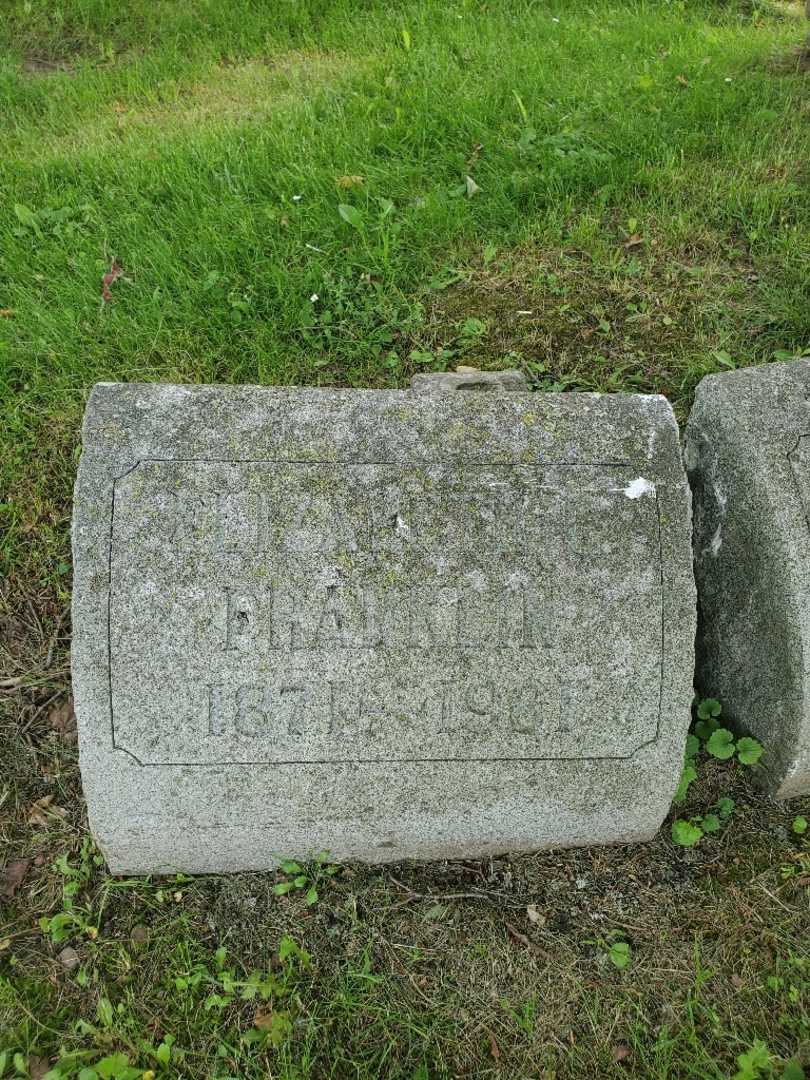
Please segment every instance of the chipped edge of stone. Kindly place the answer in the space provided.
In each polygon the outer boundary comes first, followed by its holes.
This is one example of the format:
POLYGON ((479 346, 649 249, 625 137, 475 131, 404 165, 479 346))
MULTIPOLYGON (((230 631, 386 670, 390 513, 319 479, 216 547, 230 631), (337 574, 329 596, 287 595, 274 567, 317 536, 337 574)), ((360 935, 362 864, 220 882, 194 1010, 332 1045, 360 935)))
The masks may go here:
POLYGON ((458 367, 455 372, 419 373, 411 377, 411 390, 421 393, 440 393, 471 390, 495 392, 529 392, 529 385, 523 373, 515 369, 509 369, 498 371, 483 371, 470 367, 458 367))

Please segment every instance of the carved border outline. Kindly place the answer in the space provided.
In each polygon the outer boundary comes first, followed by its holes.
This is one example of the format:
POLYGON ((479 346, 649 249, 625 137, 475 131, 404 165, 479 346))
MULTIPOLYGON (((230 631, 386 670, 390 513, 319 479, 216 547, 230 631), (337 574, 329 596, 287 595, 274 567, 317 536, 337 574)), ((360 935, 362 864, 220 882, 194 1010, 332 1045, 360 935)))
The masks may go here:
POLYGON ((800 485, 796 470, 796 457, 801 448, 802 442, 806 439, 810 439, 810 433, 802 433, 797 438, 795 443, 788 451, 786 456, 794 487, 802 507, 802 511, 809 530, 810 530, 810 507, 806 503, 804 493, 800 485))
MULTIPOLYGON (((396 462, 341 461, 274 459, 151 458, 145 457, 137 460, 123 472, 112 478, 107 575, 107 671, 112 749, 123 752, 142 768, 166 768, 179 767, 210 768, 330 765, 449 763, 494 764, 502 762, 525 762, 627 761, 659 739, 664 687, 665 622, 663 553, 661 541, 661 512, 657 481, 655 486, 656 530, 658 543, 661 608, 661 646, 659 656, 659 698, 658 713, 654 735, 625 755, 563 757, 458 757, 299 759, 279 761, 247 761, 205 762, 195 761, 143 762, 131 751, 115 743, 115 727, 113 709, 111 624, 112 578, 112 557, 116 488, 117 483, 133 472, 144 462, 167 463, 243 465, 248 464, 362 467, 367 466, 392 466, 405 468, 413 465, 447 467, 447 463, 440 461, 396 462)), ((475 461, 475 468, 497 467, 542 469, 611 468, 634 468, 632 463, 625 461, 591 462, 501 462, 475 461)))

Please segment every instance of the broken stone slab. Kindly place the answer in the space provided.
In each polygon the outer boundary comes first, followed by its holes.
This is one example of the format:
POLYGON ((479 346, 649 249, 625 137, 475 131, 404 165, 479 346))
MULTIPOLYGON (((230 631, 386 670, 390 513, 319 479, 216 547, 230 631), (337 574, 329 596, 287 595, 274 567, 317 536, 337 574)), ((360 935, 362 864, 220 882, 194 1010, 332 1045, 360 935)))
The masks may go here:
POLYGON ((788 798, 810 792, 810 476, 810 361, 795 361, 707 376, 700 384, 686 431, 685 456, 693 491, 695 512, 694 555, 699 598, 697 685, 703 693, 719 699, 732 725, 763 742, 762 770, 756 774, 775 797, 788 798))
POLYGON ((411 389, 421 393, 441 393, 472 390, 504 392, 512 391, 527 392, 529 388, 527 381, 523 373, 515 369, 496 371, 482 371, 473 367, 460 366, 453 372, 421 373, 415 374, 411 379, 411 389))
POLYGON ((639 841, 652 837, 666 813, 679 776, 692 693, 694 616, 689 497, 675 418, 663 397, 580 394, 424 394, 384 391, 99 384, 88 399, 74 503, 73 675, 82 773, 92 829, 114 873, 253 870, 327 849, 336 860, 471 857, 556 846, 639 841))

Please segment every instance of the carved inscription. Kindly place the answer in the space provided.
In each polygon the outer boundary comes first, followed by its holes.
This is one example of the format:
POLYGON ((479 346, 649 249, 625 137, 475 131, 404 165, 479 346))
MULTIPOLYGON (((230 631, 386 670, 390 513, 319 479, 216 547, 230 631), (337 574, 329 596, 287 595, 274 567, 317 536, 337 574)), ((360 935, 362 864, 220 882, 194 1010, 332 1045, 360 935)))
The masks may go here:
POLYGON ((459 648, 534 648, 543 646, 543 635, 551 630, 544 622, 549 613, 537 588, 523 587, 492 588, 491 583, 472 585, 441 583, 429 587, 332 584, 303 591, 281 581, 250 592, 225 587, 221 598, 222 649, 227 652, 249 651, 258 647, 281 652, 322 649, 459 648))
POLYGON ((398 728, 414 728, 427 724, 433 736, 485 732, 486 725, 495 722, 510 732, 532 735, 531 722, 527 719, 542 692, 544 711, 561 722, 559 700, 552 687, 542 688, 539 681, 503 687, 493 680, 472 678, 461 684, 446 682, 428 690, 421 683, 365 687, 349 682, 334 681, 313 685, 282 683, 276 686, 210 686, 209 691, 208 736, 218 738, 232 733, 249 738, 297 738, 316 735, 347 740, 387 738, 398 728))
POLYGON ((144 461, 116 482, 110 561, 111 697, 115 743, 145 763, 182 763, 531 758, 597 756, 602 730, 622 731, 628 755, 657 732, 661 626, 660 546, 654 485, 641 485, 642 497, 627 497, 629 476, 616 467, 439 466, 144 461), (171 687, 175 708, 165 713, 166 687, 171 687), (624 715, 606 714, 621 700, 624 715))

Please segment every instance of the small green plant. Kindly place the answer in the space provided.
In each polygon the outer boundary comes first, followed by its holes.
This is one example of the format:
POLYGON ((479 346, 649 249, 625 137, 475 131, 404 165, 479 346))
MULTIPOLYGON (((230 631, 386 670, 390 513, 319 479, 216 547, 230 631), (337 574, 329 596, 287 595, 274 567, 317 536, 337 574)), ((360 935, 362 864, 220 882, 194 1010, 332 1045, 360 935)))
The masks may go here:
POLYGON ((762 745, 756 740, 747 736, 737 739, 730 730, 721 726, 720 719, 722 708, 720 702, 715 699, 703 699, 697 706, 697 718, 693 730, 695 736, 711 756, 721 760, 728 760, 736 756, 740 764, 752 766, 758 763, 763 751, 762 745))
POLYGON ((59 944, 79 933, 83 933, 92 940, 98 936, 97 924, 93 919, 91 907, 77 903, 77 897, 89 882, 93 868, 103 866, 103 857, 97 853, 92 842, 88 837, 82 841, 77 863, 71 863, 66 854, 59 855, 52 867, 65 878, 62 890, 62 910, 49 917, 43 916, 38 923, 44 933, 49 934, 54 944, 59 944))
MULTIPOLYGON (((738 764, 747 767, 756 766, 763 752, 762 746, 756 739, 746 736, 737 739, 730 730, 721 726, 720 718, 722 711, 721 703, 716 699, 702 699, 696 706, 696 718, 692 730, 687 738, 683 770, 673 800, 677 806, 685 802, 690 786, 698 777, 698 758, 702 751, 719 760, 736 760, 738 764)), ((735 804, 731 798, 721 798, 707 813, 678 819, 673 822, 671 833, 673 841, 680 846, 693 847, 707 834, 718 832, 731 817, 735 804)))
POLYGON ((460 324, 457 340, 459 351, 466 351, 480 344, 487 332, 489 326, 485 320, 474 317, 468 317, 460 324))
POLYGON ((787 881, 793 879, 797 879, 799 883, 806 884, 810 884, 810 855, 799 851, 794 851, 791 856, 792 862, 784 864, 780 867, 780 874, 783 881, 787 881))
POLYGON ((319 899, 318 886, 322 881, 335 875, 340 867, 328 862, 328 851, 323 851, 316 854, 310 862, 304 864, 288 859, 281 859, 280 868, 286 879, 275 884, 273 892, 278 896, 282 896, 294 890, 305 890, 305 897, 308 905, 314 905, 319 899))
POLYGON ((791 1059, 785 1063, 780 1080, 806 1080, 806 1073, 799 1061, 795 1059, 791 1059))
POLYGON ((292 1033, 296 989, 301 975, 311 967, 311 955, 292 938, 285 935, 280 942, 276 961, 272 971, 254 971, 242 978, 227 961, 226 947, 217 948, 212 961, 198 961, 181 969, 173 978, 174 991, 190 998, 195 1007, 201 1007, 204 1012, 224 1013, 240 1003, 254 1002, 256 1006, 252 1028, 242 1037, 245 1044, 281 1046, 292 1033))
POLYGON ((447 370, 451 362, 474 350, 481 344, 490 328, 485 320, 474 317, 468 317, 458 324, 458 332, 449 342, 432 348, 422 348, 412 349, 407 358, 414 364, 421 366, 429 366, 438 371, 447 370))
POLYGON ((715 729, 720 727, 719 719, 722 709, 721 703, 715 699, 703 699, 698 704, 696 710, 697 719, 694 725, 695 735, 701 740, 706 741, 715 729))
POLYGON ((521 1031, 529 1038, 533 1037, 535 1028, 538 1003, 535 998, 529 998, 516 1008, 510 1005, 507 999, 502 998, 500 1003, 505 1012, 510 1016, 521 1031))
POLYGON ((434 370, 441 371, 447 370, 450 362, 456 354, 455 350, 445 347, 441 347, 434 351, 428 350, 412 350, 409 354, 408 358, 413 363, 422 366, 431 366, 434 370))
POLYGON ((806 833, 808 827, 808 823, 806 818, 800 815, 792 821, 792 831, 798 835, 802 835, 806 833))
POLYGON ((11 230, 17 238, 29 238, 41 243, 44 239, 69 240, 79 236, 91 221, 92 208, 88 203, 77 206, 47 207, 35 211, 26 205, 17 203, 12 207, 18 224, 11 230))
MULTIPOLYGON (((141 1080, 145 1077, 149 1080, 154 1080, 155 1072, 131 1064, 130 1058, 126 1053, 118 1052, 112 1054, 108 1054, 94 1061, 92 1065, 85 1064, 88 1055, 70 1055, 61 1057, 53 1068, 42 1075, 42 1080, 141 1080)), ((26 1077, 30 1075, 27 1069, 20 1074, 26 1077)), ((14 1061, 19 1073, 19 1065, 14 1061)))
POLYGON ((737 1056, 738 1071, 733 1075, 733 1080, 767 1080, 778 1078, 782 1080, 805 1080, 805 1074, 804 1070, 797 1060, 793 1059, 781 1063, 776 1060, 765 1043, 760 1040, 755 1040, 752 1044, 750 1049, 737 1056))
POLYGON ((679 783, 673 798, 674 804, 679 805, 685 801, 690 785, 698 778, 698 771, 687 748, 687 757, 684 765, 679 783))
POLYGON ((605 937, 600 936, 594 939, 586 939, 586 943, 597 946, 610 963, 620 971, 628 966, 632 958, 632 950, 630 944, 623 939, 621 930, 610 931, 605 937))
POLYGON ((763 1075, 771 1074, 771 1056, 766 1045, 758 1040, 753 1043, 751 1049, 738 1056, 737 1063, 739 1067, 733 1080, 754 1080, 763 1075))
POLYGON ((569 168, 608 163, 612 157, 611 151, 599 145, 590 134, 582 130, 564 130, 544 135, 531 125, 527 125, 522 130, 516 144, 518 158, 527 164, 538 167, 543 170, 564 173, 564 165, 569 168))
POLYGON ((350 204, 338 204, 338 211, 340 218, 353 228, 360 230, 363 228, 363 218, 361 212, 355 207, 350 204))
MULTIPOLYGON (((42 1075, 42 1080, 154 1080, 157 1074, 154 1068, 133 1064, 133 1057, 136 1062, 145 1058, 147 1062, 155 1065, 163 1076, 171 1064, 179 1063, 184 1056, 184 1052, 176 1049, 174 1036, 167 1033, 161 1043, 156 1047, 148 1041, 136 1039, 137 1046, 130 1046, 130 1053, 118 1052, 105 1054, 99 1057, 92 1051, 63 1052, 54 1066, 42 1075)), ((17 1075, 26 1076, 31 1075, 23 1054, 14 1054, 13 1062, 17 1075)), ((0 1077, 4 1076, 7 1055, 0 1053, 0 1077)), ((83 1034, 90 1034, 98 1032, 92 1025, 82 1022, 83 1034)), ((112 1011, 109 1001, 102 999, 105 1003, 101 1011, 108 1009, 112 1011)))
POLYGON ((254 972, 245 983, 235 983, 234 987, 241 986, 241 1000, 258 1000, 266 1005, 257 1008, 253 1021, 254 1027, 243 1036, 245 1044, 278 1047, 288 1040, 293 1031, 293 1003, 294 991, 300 974, 311 967, 311 956, 290 937, 286 936, 281 939, 278 954, 280 973, 262 976, 254 972), (283 1008, 278 1007, 280 1003, 285 1004, 283 1008))
POLYGON ((615 941, 610 946, 608 953, 608 958, 613 965, 620 970, 624 969, 630 963, 631 957, 631 947, 626 941, 615 941))
POLYGON ((694 815, 687 819, 676 819, 672 825, 672 838, 676 844, 685 847, 690 847, 696 844, 707 834, 717 832, 721 829, 722 825, 730 819, 735 806, 734 799, 725 797, 718 800, 706 815, 694 815))
POLYGON ((684 847, 689 847, 693 846, 701 840, 704 834, 702 828, 698 825, 690 821, 683 819, 676 819, 672 825, 672 838, 675 843, 684 847))
POLYGON ((362 342, 363 354, 385 362, 391 355, 396 333, 414 337, 421 324, 421 310, 418 304, 408 302, 395 290, 385 287, 372 275, 355 275, 323 269, 311 284, 317 290, 308 292, 298 308, 296 332, 311 353, 313 367, 321 367, 329 363, 334 351, 350 341, 362 342))

